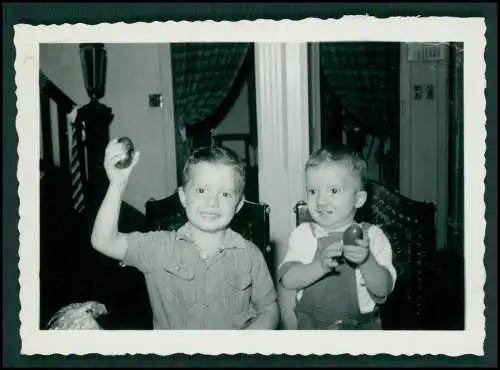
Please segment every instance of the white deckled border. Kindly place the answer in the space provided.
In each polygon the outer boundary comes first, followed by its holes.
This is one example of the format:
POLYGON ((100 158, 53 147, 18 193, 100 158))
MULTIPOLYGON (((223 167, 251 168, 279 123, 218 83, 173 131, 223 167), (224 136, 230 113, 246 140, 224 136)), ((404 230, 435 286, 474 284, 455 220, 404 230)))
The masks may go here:
POLYGON ((485 335, 484 298, 485 271, 483 263, 484 253, 485 213, 484 197, 486 120, 485 111, 485 18, 421 17, 395 17, 382 19, 366 16, 347 16, 337 20, 323 20, 310 18, 300 21, 275 21, 265 20, 230 22, 226 21, 170 22, 101 24, 92 26, 82 24, 41 26, 16 25, 14 40, 16 49, 15 70, 18 115, 16 121, 19 138, 18 152, 19 158, 18 172, 20 205, 19 214, 20 248, 19 252, 22 354, 159 354, 164 355, 176 353, 229 354, 243 353, 278 354, 391 354, 395 355, 438 354, 457 356, 468 354, 482 355, 485 335), (433 331, 420 332, 282 331, 239 332, 235 331, 72 331, 38 331, 39 293, 38 277, 39 267, 39 187, 38 177, 39 129, 39 44, 44 43, 71 43, 92 42, 115 43, 157 43, 186 41, 199 42, 237 41, 246 42, 395 41, 400 42, 464 42, 465 182, 466 330, 461 332, 433 331))

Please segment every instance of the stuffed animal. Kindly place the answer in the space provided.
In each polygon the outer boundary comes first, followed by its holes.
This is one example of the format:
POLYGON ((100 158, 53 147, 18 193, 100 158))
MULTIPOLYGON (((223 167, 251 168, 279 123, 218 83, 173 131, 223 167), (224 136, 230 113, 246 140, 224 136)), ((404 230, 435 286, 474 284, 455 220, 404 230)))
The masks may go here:
POLYGON ((102 330, 102 328, 95 319, 100 316, 108 313, 108 312, 104 304, 93 301, 87 301, 89 302, 78 303, 74 303, 66 306, 57 311, 55 315, 50 319, 47 325, 49 330, 102 330))

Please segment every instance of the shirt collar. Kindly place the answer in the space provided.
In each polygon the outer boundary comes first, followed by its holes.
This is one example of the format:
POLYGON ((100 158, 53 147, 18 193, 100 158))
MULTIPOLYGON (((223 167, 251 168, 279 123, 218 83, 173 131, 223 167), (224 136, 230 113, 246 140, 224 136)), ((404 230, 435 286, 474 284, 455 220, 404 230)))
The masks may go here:
MULTIPOLYGON (((224 233, 221 247, 229 249, 230 248, 240 248, 238 249, 246 248, 246 243, 244 238, 238 233, 234 231, 230 228, 227 228, 224 233)), ((176 237, 177 240, 183 240, 194 244, 194 240, 192 236, 194 226, 188 221, 182 226, 177 230, 176 237)))

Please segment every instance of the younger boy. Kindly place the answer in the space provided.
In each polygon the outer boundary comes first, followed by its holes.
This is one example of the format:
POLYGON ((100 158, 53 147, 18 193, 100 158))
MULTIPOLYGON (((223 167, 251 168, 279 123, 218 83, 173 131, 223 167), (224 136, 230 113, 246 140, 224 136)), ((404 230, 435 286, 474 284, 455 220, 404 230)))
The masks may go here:
POLYGON ((312 154, 306 164, 306 186, 308 210, 314 222, 301 224, 291 233, 287 255, 280 266, 278 275, 283 288, 297 290, 295 312, 297 319, 298 329, 334 329, 369 330, 382 329, 377 304, 383 303, 394 287, 396 278, 396 272, 392 264, 392 252, 390 243, 381 229, 374 225, 363 224, 363 239, 356 239, 357 245, 343 245, 342 238, 343 232, 354 223, 356 210, 364 205, 368 194, 364 191, 367 169, 366 161, 355 151, 344 145, 332 145, 319 150, 312 154))
POLYGON ((183 185, 178 189, 180 200, 186 211, 188 222, 176 231, 138 232, 127 234, 118 232, 117 227, 120 204, 131 171, 138 162, 139 152, 135 153, 131 165, 124 169, 115 168, 116 163, 126 157, 123 149, 116 139, 110 142, 106 150, 104 164, 110 183, 96 218, 91 241, 96 250, 127 265, 134 266, 144 273, 153 314, 153 329, 275 329, 278 321, 277 297, 270 274, 262 254, 256 246, 228 227, 233 217, 244 204, 245 167, 235 154, 225 149, 214 146, 196 150, 186 162, 183 174, 183 185))

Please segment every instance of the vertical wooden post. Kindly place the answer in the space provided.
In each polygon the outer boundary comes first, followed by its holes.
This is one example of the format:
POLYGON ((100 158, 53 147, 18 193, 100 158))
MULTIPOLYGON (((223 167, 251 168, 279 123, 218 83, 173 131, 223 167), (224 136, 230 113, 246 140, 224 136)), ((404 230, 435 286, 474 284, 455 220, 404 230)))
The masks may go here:
MULTIPOLYGON (((293 207, 296 202, 304 197, 304 178, 303 169, 309 153, 309 124, 307 43, 257 43, 255 50, 256 96, 258 133, 259 173, 259 199, 270 205, 271 240, 275 247, 276 261, 280 262, 286 254, 289 234, 295 226, 293 207)), ((287 328, 294 328, 295 318, 291 310, 293 303, 293 292, 280 292, 280 306, 282 310, 283 326, 287 328)))

